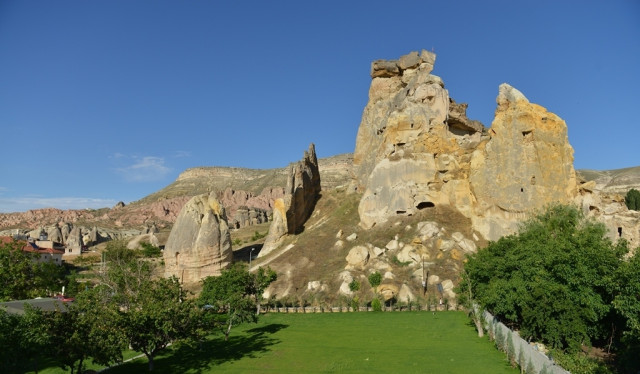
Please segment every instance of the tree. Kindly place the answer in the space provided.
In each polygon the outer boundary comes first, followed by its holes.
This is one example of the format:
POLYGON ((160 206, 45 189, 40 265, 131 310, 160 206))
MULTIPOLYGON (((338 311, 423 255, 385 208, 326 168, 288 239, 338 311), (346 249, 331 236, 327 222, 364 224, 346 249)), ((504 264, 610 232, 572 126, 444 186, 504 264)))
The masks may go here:
POLYGON ((256 304, 265 288, 277 277, 270 268, 261 272, 260 268, 256 274, 251 274, 243 264, 237 263, 228 269, 222 270, 221 275, 214 277, 208 277, 203 280, 203 289, 199 298, 199 305, 207 311, 207 320, 210 326, 221 328, 227 341, 233 326, 245 322, 257 322, 257 315, 253 311, 256 304))
POLYGON ((34 295, 35 285, 34 263, 35 255, 29 252, 23 252, 22 247, 26 243, 14 240, 5 244, 0 243, 0 301, 17 300, 26 299, 34 295))
POLYGON ((625 199, 625 203, 627 207, 629 210, 633 210, 640 211, 640 191, 639 191, 635 189, 630 189, 627 193, 625 199))
POLYGON ((465 269, 469 275, 468 279, 462 279, 461 289, 465 289, 470 284, 473 294, 480 303, 509 325, 518 328, 522 336, 536 339, 554 347, 578 349, 581 344, 587 344, 593 339, 604 338, 610 331, 612 291, 616 283, 615 274, 627 249, 625 241, 614 245, 606 236, 606 229, 602 224, 586 219, 576 207, 555 205, 525 221, 518 234, 504 237, 468 258, 465 269))
POLYGON ((55 291, 61 290, 62 286, 68 283, 65 277, 66 269, 62 266, 57 265, 52 262, 39 262, 37 253, 22 251, 25 241, 18 241, 14 240, 7 243, 0 243, 0 301, 17 300, 49 295, 55 291))
POLYGON ((51 336, 48 332, 47 327, 47 323, 43 312, 28 305, 25 305, 25 313, 21 315, 10 314, 0 307, 0 372, 15 372, 34 371, 38 373, 39 361, 46 357, 47 349, 50 345, 51 341, 51 336))
POLYGON ((483 310, 474 299, 472 291, 471 282, 469 275, 465 269, 462 269, 462 280, 456 290, 458 297, 458 303, 466 309, 468 315, 473 322, 476 328, 479 337, 484 337, 483 316, 483 310))
POLYGON ((256 304, 256 314, 259 315, 263 298, 263 294, 267 287, 273 282, 277 280, 277 274, 270 267, 264 268, 260 266, 254 275, 253 273, 252 282, 248 291, 249 294, 254 296, 256 304))
POLYGON ((59 361, 59 366, 63 369, 70 369, 71 373, 82 373, 86 360, 90 358, 96 363, 104 365, 122 361, 122 352, 127 346, 123 330, 119 328, 122 324, 116 307, 103 304, 104 297, 99 293, 103 290, 99 287, 84 291, 77 295, 75 302, 68 305, 66 313, 54 312, 48 313, 48 321, 49 332, 52 337, 52 357, 59 361))
POLYGON ((153 370, 155 356, 170 344, 177 340, 197 338, 199 315, 199 310, 193 301, 186 298, 186 293, 182 288, 177 278, 173 277, 169 279, 161 279, 150 282, 146 285, 145 289, 140 292, 134 303, 130 304, 132 308, 122 314, 124 333, 131 348, 136 351, 144 353, 149 363, 149 371, 153 370))
POLYGON ((149 362, 149 371, 153 370, 155 356, 173 342, 180 340, 187 340, 199 337, 200 310, 192 300, 188 299, 177 278, 163 279, 153 279, 153 264, 142 258, 134 251, 127 249, 124 242, 112 242, 107 247, 106 257, 108 261, 107 271, 102 276, 96 291, 97 301, 102 307, 116 313, 118 325, 111 328, 118 328, 131 348, 144 353, 149 362))
POLYGON ((640 262, 640 248, 638 248, 628 262, 623 263, 619 270, 619 279, 615 297, 613 301, 613 305, 615 309, 623 318, 625 322, 625 326, 623 340, 622 344, 623 350, 620 355, 622 364, 626 366, 631 366, 640 367, 640 262))

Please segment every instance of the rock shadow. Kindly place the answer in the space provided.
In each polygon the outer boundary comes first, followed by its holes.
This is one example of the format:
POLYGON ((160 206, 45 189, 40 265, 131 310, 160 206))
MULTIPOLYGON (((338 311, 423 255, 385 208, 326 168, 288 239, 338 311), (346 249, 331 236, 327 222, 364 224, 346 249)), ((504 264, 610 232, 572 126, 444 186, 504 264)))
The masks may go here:
MULTIPOLYGON (((154 368, 153 373, 182 373, 186 372, 197 373, 206 373, 211 372, 212 367, 228 362, 240 360, 246 358, 255 358, 261 353, 268 352, 272 346, 282 341, 270 335, 289 326, 282 324, 270 324, 265 326, 251 329, 241 336, 234 336, 233 331, 227 342, 222 335, 216 335, 208 338, 199 344, 178 344, 171 347, 169 351, 158 356, 154 361, 154 368)), ((111 368, 108 373, 115 373, 148 372, 148 364, 146 360, 139 360, 135 362, 111 368)))
POLYGON ((254 260, 257 258, 264 244, 252 244, 239 249, 233 251, 233 261, 235 262, 240 261, 249 262, 249 257, 251 254, 251 259, 254 260))

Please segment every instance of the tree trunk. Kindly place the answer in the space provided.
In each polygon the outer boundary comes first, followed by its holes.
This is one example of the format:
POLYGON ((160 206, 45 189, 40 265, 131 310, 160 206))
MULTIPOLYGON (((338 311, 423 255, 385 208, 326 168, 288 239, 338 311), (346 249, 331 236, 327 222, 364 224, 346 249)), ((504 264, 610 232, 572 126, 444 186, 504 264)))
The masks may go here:
POLYGON ((154 365, 154 359, 153 355, 147 355, 148 361, 148 365, 149 371, 153 371, 154 365))
POLYGON ((228 341, 228 339, 232 326, 232 322, 230 322, 227 329, 225 333, 225 341, 228 341))
POLYGON ((472 319, 473 319, 475 325, 478 333, 478 337, 483 337, 484 335, 484 333, 481 319, 478 316, 474 315, 472 319))
POLYGON ((82 357, 79 361, 77 373, 80 374, 82 373, 83 360, 82 357))

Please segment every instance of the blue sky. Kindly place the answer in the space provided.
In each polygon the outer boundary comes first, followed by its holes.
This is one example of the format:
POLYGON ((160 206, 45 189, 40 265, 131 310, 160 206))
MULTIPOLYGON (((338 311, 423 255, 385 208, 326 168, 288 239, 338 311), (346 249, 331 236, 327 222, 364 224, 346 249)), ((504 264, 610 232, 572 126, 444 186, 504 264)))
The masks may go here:
POLYGON ((433 50, 438 56, 433 74, 441 77, 454 100, 469 103, 468 116, 490 126, 499 84, 507 82, 567 122, 577 168, 613 169, 640 165, 638 108, 640 96, 640 1, 588 1, 280 1, 0 1, 0 213, 48 207, 66 208, 94 208, 135 201, 168 185, 186 168, 199 166, 282 167, 301 158, 304 150, 314 141, 319 158, 354 151, 356 134, 368 93, 370 62, 378 58, 392 59, 417 49, 433 50))

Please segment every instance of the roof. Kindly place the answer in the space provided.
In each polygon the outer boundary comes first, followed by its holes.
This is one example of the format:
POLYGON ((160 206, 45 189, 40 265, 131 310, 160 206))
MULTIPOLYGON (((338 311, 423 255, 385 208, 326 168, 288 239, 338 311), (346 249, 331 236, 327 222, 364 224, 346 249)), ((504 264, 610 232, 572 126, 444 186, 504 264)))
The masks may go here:
MULTIPOLYGON (((40 253, 40 254, 44 253, 53 254, 64 254, 64 251, 54 249, 50 248, 42 248, 38 247, 35 243, 31 242, 26 242, 22 240, 18 240, 19 243, 24 243, 22 250, 26 252, 40 253)), ((8 244, 13 242, 15 240, 11 237, 7 236, 0 236, 0 243, 4 244, 8 244)))
POLYGON ((8 313, 21 315, 25 314, 25 304, 28 304, 36 308, 40 309, 44 311, 58 311, 65 312, 67 311, 67 307, 66 303, 58 299, 52 298, 41 298, 37 299, 19 300, 14 301, 4 302, 0 302, 0 308, 5 309, 8 313))

